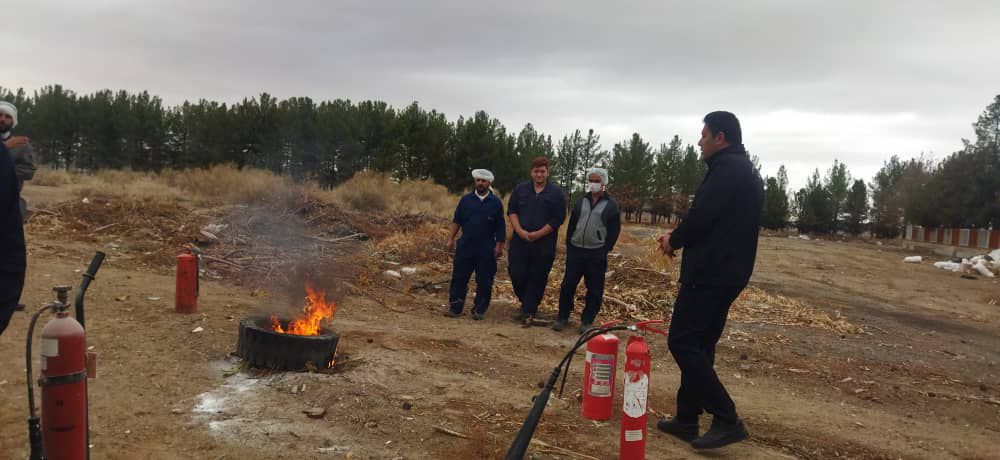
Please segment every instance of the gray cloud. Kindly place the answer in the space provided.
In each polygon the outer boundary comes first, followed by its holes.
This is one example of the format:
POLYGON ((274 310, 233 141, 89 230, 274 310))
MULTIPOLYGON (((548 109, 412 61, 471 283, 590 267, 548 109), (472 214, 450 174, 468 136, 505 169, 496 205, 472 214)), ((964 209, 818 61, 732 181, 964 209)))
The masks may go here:
POLYGON ((84 93, 102 88, 148 89, 171 103, 200 98, 234 101, 266 91, 281 97, 304 95, 319 98, 383 99, 399 107, 414 100, 456 118, 484 108, 514 131, 528 122, 556 138, 575 129, 595 128, 607 147, 637 131, 656 145, 677 134, 694 143, 703 113, 720 108, 732 110, 743 119, 747 147, 762 158, 765 174, 786 163, 797 186, 813 168, 827 169, 835 157, 845 161, 856 177, 869 178, 888 155, 915 156, 928 151, 939 159, 960 147, 960 138, 973 136, 970 125, 997 92, 1000 2, 759 1, 716 3, 668 1, 630 2, 569 1, 481 3, 458 1, 385 2, 371 1, 144 1, 109 0, 89 2, 59 1, 19 2, 1 35, 6 55, 0 85, 33 88, 56 81, 84 93))

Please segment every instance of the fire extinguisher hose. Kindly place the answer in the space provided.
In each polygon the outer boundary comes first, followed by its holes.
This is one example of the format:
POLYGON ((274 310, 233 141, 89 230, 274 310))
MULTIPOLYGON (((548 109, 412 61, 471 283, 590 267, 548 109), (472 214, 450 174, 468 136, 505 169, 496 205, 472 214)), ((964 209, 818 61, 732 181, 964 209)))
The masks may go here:
POLYGON ((36 325, 37 321, 41 314, 51 309, 54 305, 47 305, 34 313, 30 321, 29 327, 26 339, 26 352, 25 356, 26 380, 29 409, 29 417, 28 419, 31 460, 38 460, 42 459, 42 445, 40 421, 39 417, 37 416, 33 388, 32 363, 32 342, 33 332, 36 325))
MULTIPOLYGON (((505 460, 522 460, 525 456, 528 447, 555 385, 561 373, 564 375, 562 386, 565 386, 565 376, 568 372, 573 356, 579 348, 585 344, 592 338, 611 331, 629 329, 629 326, 619 324, 590 329, 579 337, 576 343, 553 370, 547 382, 540 393, 536 396, 532 407, 505 456, 505 460)), ((560 387, 560 396, 563 391, 560 387)))
POLYGON ((96 251, 95 255, 90 264, 87 270, 83 275, 83 279, 79 288, 74 302, 76 319, 85 330, 84 297, 91 281, 95 280, 96 274, 103 262, 106 255, 100 251, 96 251))

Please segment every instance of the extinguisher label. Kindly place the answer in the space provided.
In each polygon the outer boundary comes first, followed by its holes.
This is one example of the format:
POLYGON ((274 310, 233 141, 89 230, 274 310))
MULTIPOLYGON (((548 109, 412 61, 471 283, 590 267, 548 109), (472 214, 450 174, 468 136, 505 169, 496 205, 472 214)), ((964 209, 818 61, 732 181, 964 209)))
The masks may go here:
POLYGON ((590 363, 590 395, 596 397, 612 397, 611 387, 614 369, 615 368, 614 355, 608 354, 596 354, 588 352, 588 360, 590 363))
POLYGON ((638 418, 642 416, 646 413, 646 409, 648 390, 648 376, 635 371, 627 371, 625 376, 623 410, 627 415, 633 418, 638 418))
POLYGON ((643 430, 625 430, 624 433, 625 441, 630 442, 641 441, 643 438, 643 430))
POLYGON ((43 338, 41 341, 41 355, 45 357, 59 357, 59 343, 58 339, 49 339, 43 338))

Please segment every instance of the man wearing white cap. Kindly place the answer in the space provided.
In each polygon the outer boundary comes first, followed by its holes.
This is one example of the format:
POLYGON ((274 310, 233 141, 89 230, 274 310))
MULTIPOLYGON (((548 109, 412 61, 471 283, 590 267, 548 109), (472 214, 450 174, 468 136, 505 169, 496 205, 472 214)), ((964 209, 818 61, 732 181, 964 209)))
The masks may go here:
POLYGON ((603 296, 608 253, 613 249, 620 234, 621 224, 619 204, 605 191, 608 181, 608 171, 602 168, 592 168, 587 171, 588 185, 588 192, 578 200, 571 213, 566 234, 567 254, 565 271, 560 293, 558 318, 551 328, 559 332, 568 325, 568 321, 573 309, 575 293, 582 277, 587 290, 584 308, 581 315, 580 334, 591 327, 600 309, 603 296))
MULTIPOLYGON (((0 101, 0 140, 4 143, 15 166, 17 185, 19 192, 23 187, 24 181, 29 180, 33 177, 35 170, 33 149, 28 138, 23 136, 13 136, 11 132, 18 122, 18 111, 14 105, 6 101, 0 101)), ((19 204, 22 221, 26 218, 27 204, 22 197, 19 204)))
POLYGON ((493 283, 497 268, 496 259, 502 253, 506 235, 502 201, 493 194, 490 187, 494 179, 493 173, 485 169, 476 169, 471 172, 475 182, 475 190, 461 198, 454 215, 447 244, 449 249, 455 253, 449 297, 449 310, 445 312, 445 316, 458 317, 462 315, 471 274, 475 272, 477 285, 472 316, 473 320, 482 320, 490 304, 493 283), (455 241, 460 228, 462 237, 455 241))

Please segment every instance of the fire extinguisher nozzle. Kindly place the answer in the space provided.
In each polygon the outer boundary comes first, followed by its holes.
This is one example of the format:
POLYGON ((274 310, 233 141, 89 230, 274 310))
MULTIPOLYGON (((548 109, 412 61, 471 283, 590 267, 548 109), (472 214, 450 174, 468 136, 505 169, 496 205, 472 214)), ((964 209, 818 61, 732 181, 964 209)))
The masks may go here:
POLYGON ((42 436, 40 422, 40 418, 37 416, 28 417, 30 451, 30 460, 43 460, 44 457, 42 451, 42 436))

